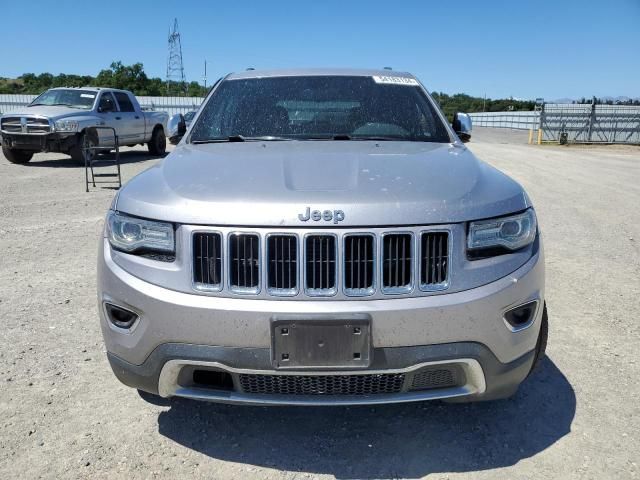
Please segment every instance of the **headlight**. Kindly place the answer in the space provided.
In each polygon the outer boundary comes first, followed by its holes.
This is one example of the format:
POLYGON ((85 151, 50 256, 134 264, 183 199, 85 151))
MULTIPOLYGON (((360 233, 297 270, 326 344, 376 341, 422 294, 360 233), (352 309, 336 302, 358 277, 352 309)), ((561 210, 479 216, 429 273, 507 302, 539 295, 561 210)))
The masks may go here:
POLYGON ((469 226, 468 240, 467 245, 470 250, 474 250, 495 247, 504 247, 510 250, 516 250, 528 245, 534 241, 537 230, 537 222, 535 212, 530 208, 524 212, 516 215, 494 219, 471 222, 469 226))
POLYGON ((78 123, 77 121, 69 120, 61 120, 55 122, 55 130, 61 132, 76 132, 78 129, 78 123))
POLYGON ((110 243, 113 248, 127 252, 144 251, 152 251, 173 253, 175 250, 175 242, 173 225, 168 223, 145 220, 127 216, 111 211, 110 211, 107 218, 108 228, 108 236, 110 243))

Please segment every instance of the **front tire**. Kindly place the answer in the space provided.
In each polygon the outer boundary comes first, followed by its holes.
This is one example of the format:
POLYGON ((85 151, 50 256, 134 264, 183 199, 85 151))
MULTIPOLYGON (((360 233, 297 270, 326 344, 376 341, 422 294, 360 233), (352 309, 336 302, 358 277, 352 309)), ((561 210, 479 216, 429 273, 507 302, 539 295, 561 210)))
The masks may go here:
MULTIPOLYGON (((97 146, 97 142, 96 138, 92 135, 88 135, 85 133, 81 133, 78 137, 76 144, 69 150, 69 154, 75 162, 81 165, 85 166, 85 154, 83 151, 83 146, 86 140, 89 147, 93 147, 97 146)), ((96 150, 87 150, 87 163, 91 163, 91 162, 95 157, 97 153, 96 150)))
POLYGON ((28 151, 16 150, 8 148, 4 146, 2 148, 2 152, 5 158, 10 162, 16 164, 24 164, 28 162, 33 158, 34 152, 28 151))
POLYGON ((148 144, 148 149, 151 154, 155 156, 161 156, 165 154, 166 150, 166 137, 162 128, 158 126, 153 131, 151 139, 148 144))

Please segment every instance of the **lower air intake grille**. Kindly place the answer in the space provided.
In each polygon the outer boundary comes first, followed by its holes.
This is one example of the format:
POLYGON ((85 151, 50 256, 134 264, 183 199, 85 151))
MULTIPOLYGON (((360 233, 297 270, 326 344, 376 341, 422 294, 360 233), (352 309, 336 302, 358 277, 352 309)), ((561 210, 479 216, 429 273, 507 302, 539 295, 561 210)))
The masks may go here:
POLYGON ((383 290, 390 292, 396 291, 403 292, 410 290, 412 286, 412 238, 411 234, 388 234, 383 237, 383 260, 382 264, 383 284, 383 290))
POLYGON ((373 235, 350 235, 345 237, 344 244, 344 284, 345 290, 348 295, 368 295, 373 293, 374 279, 374 242, 373 235))
POLYGON ((231 289, 243 293, 255 293, 259 292, 260 278, 259 236, 255 234, 231 234, 229 237, 229 272, 231 289))
POLYGON ((430 287, 445 286, 448 280, 448 232, 428 232, 422 234, 421 244, 421 287, 430 287))
POLYGON ((411 386, 411 391, 432 389, 439 388, 444 388, 458 386, 457 372, 452 369, 431 369, 423 369, 419 371, 414 375, 411 386))
POLYGON ((306 269, 306 288, 310 294, 321 295, 333 295, 336 291, 336 238, 332 235, 310 235, 306 237, 305 247, 306 269))
POLYGON ((244 392, 250 394, 299 395, 312 395, 316 396, 329 395, 364 395, 400 393, 404 382, 405 375, 401 373, 396 374, 344 375, 273 375, 243 374, 239 375, 240 384, 244 392))
POLYGON ((297 273, 298 269, 297 254, 298 256, 297 241, 297 237, 293 235, 272 235, 268 237, 267 245, 268 265, 268 287, 271 293, 278 294, 296 294, 298 283, 297 285, 298 278, 297 273))
POLYGON ((193 268, 194 280, 196 287, 204 289, 219 289, 222 285, 222 260, 221 235, 217 233, 195 233, 193 237, 194 266, 193 268))

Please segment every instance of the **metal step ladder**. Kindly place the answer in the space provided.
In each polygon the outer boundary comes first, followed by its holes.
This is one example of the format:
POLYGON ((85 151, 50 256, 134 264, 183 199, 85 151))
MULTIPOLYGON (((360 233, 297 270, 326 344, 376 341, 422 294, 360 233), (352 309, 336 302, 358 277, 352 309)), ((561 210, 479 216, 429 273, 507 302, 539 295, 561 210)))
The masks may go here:
POLYGON ((85 180, 86 192, 89 192, 89 183, 95 188, 97 184, 118 184, 117 190, 122 186, 121 175, 118 137, 114 128, 106 126, 94 126, 87 128, 82 147, 83 155, 85 162, 85 180), (110 131, 113 142, 106 145, 101 145, 101 139, 99 134, 99 130, 103 130, 110 131), (114 158, 97 158, 97 153, 105 149, 109 150, 115 147, 115 154, 114 158), (96 173, 94 168, 106 167, 108 166, 115 166, 116 172, 101 173, 96 173), (93 138, 98 139, 96 144, 89 139, 93 138), (110 180, 101 180, 107 178, 110 180))

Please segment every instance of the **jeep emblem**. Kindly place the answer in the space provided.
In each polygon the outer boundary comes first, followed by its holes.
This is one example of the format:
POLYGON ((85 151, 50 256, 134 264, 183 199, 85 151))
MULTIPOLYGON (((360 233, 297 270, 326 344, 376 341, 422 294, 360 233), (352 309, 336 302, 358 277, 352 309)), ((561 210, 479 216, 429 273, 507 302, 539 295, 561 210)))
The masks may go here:
POLYGON ((322 211, 318 210, 312 210, 307 206, 305 212, 298 214, 299 220, 305 222, 310 219, 314 221, 318 221, 323 220, 328 222, 333 221, 334 224, 337 224, 345 219, 345 213, 341 210, 326 210, 322 211))

